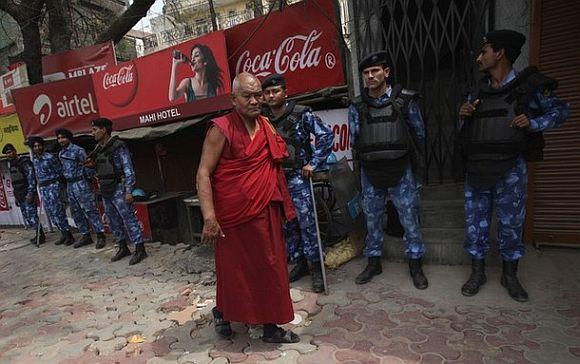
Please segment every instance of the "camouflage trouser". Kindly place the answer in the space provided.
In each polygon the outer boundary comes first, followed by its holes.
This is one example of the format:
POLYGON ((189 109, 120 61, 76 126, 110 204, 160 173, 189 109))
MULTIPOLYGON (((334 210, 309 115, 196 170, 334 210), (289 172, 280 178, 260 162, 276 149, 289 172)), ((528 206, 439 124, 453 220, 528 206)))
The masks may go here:
POLYGON ((36 229, 38 225, 38 217, 36 204, 34 200, 29 204, 24 198, 22 201, 17 201, 26 224, 32 228, 36 229))
POLYGON ((525 160, 520 157, 514 167, 508 171, 502 179, 498 181, 494 187, 489 189, 477 189, 465 184, 465 215, 466 237, 464 243, 465 250, 475 259, 481 259, 485 258, 490 248, 490 228, 494 204, 496 209, 498 224, 498 247, 503 260, 511 261, 520 259, 525 253, 525 249, 522 239, 523 224, 525 219, 525 210, 527 187, 527 166, 525 160))
POLYGON ((124 199, 125 193, 122 189, 118 187, 115 192, 113 197, 109 198, 103 197, 103 202, 106 218, 110 228, 117 242, 126 239, 125 228, 130 240, 135 244, 143 244, 143 233, 139 221, 135 215, 135 211, 132 204, 127 204, 124 199))
POLYGON ((84 235, 90 233, 89 225, 89 221, 96 233, 105 232, 95 201, 95 196, 89 185, 86 181, 79 181, 77 182, 69 183, 67 186, 67 192, 72 213, 75 222, 80 232, 84 235))
POLYGON ((425 254, 425 245, 422 238, 419 223, 419 193, 421 186, 415 179, 410 166, 408 168, 401 180, 396 186, 385 189, 377 188, 372 185, 364 172, 361 168, 362 194, 362 207, 365 215, 367 226, 367 234, 365 240, 365 248, 363 252, 366 257, 382 256, 383 243, 384 241, 383 220, 387 197, 389 195, 396 208, 399 215, 400 222, 403 227, 405 232, 403 238, 406 244, 406 249, 405 251, 409 259, 419 259, 425 254))
POLYGON ((61 232, 70 231, 70 227, 67 220, 65 202, 61 193, 61 187, 59 182, 58 182, 45 186, 40 186, 40 193, 42 197, 42 204, 50 220, 61 232))
POLYGON ((299 171, 287 172, 286 176, 290 194, 297 214, 297 218, 286 223, 284 230, 287 246, 289 259, 294 262, 298 259, 303 256, 310 262, 319 262, 320 258, 312 197, 309 180, 303 178, 299 171))

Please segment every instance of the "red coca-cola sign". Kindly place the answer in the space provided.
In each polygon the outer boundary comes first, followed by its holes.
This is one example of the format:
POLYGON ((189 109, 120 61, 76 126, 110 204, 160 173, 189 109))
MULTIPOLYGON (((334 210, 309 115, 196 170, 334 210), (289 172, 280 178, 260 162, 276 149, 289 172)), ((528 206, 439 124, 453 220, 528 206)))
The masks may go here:
POLYGON ((306 0, 279 11, 275 11, 270 14, 256 35, 247 42, 247 37, 263 19, 258 18, 226 30, 226 38, 228 49, 230 71, 234 74, 248 72, 260 77, 265 77, 270 74, 277 73, 285 76, 289 94, 295 94, 318 90, 327 87, 345 84, 344 72, 341 58, 340 37, 335 24, 329 19, 327 14, 334 14, 333 2, 329 0, 317 0, 317 4, 310 0, 306 0))
POLYGON ((115 106, 122 107, 128 105, 134 98, 137 92, 138 84, 137 69, 133 61, 119 66, 113 67, 106 71, 102 72, 102 88, 106 91, 105 95, 108 101, 115 106))

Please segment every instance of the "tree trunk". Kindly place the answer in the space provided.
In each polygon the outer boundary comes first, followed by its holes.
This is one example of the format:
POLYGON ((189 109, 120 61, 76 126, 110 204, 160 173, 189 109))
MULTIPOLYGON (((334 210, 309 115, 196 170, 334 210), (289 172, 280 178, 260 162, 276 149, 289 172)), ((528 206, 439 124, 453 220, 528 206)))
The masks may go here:
POLYGON ((72 22, 70 10, 70 0, 47 0, 47 4, 49 25, 49 38, 52 54, 70 50, 71 48, 72 22))
POLYGON ((131 6, 122 14, 97 38, 96 43, 104 43, 112 40, 116 44, 121 40, 128 31, 144 17, 149 9, 156 0, 135 0, 131 6))
POLYGON ((210 14, 212 25, 212 29, 213 31, 217 31, 218 29, 217 25, 216 16, 213 0, 208 0, 209 6, 210 14))
POLYGON ((254 17, 257 17, 263 15, 264 13, 263 5, 261 0, 252 0, 251 2, 254 13, 254 17))
POLYGON ((42 70, 42 62, 41 41, 39 27, 38 23, 34 22, 30 22, 26 19, 22 22, 17 22, 20 26, 23 38, 24 48, 22 55, 22 60, 26 63, 29 82, 31 84, 43 83, 42 70))

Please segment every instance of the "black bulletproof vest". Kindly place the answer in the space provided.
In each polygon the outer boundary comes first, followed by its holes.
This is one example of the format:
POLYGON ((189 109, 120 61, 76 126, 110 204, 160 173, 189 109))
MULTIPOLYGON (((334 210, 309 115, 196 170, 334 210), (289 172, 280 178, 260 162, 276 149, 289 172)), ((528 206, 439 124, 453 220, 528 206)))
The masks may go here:
POLYGON ((17 201, 23 200, 26 194, 27 184, 26 177, 22 171, 25 168, 24 163, 32 163, 28 160, 23 158, 18 158, 18 159, 10 161, 10 173, 15 197, 17 201))
POLYGON ((543 144, 541 133, 530 133, 524 129, 512 128, 510 124, 515 116, 525 112, 525 104, 529 103, 531 93, 537 89, 535 82, 538 73, 536 68, 528 68, 520 73, 513 81, 498 89, 494 89, 486 82, 481 82, 473 100, 479 99, 480 103, 470 119, 466 120, 461 132, 461 142, 466 161, 467 183, 473 187, 480 188, 492 188, 508 170, 514 166, 519 155, 533 156, 527 160, 537 160, 538 148, 540 155, 543 144))
POLYGON ((113 162, 113 153, 118 149, 125 145, 123 142, 113 137, 114 139, 109 142, 98 152, 96 160, 96 171, 99 181, 100 190, 103 197, 112 198, 118 185, 122 180, 122 171, 118 171, 113 162))
POLYGON ((277 118, 272 118, 270 115, 270 119, 279 134, 285 141, 289 155, 289 158, 283 160, 282 165, 283 169, 298 169, 303 167, 304 161, 300 160, 298 153, 299 148, 305 150, 307 162, 312 156, 313 151, 308 137, 306 141, 302 142, 296 133, 296 124, 300 123, 305 112, 311 111, 311 108, 301 105, 297 105, 293 102, 290 102, 286 111, 284 114, 277 118))
POLYGON ((374 186, 382 188, 391 187, 398 184, 410 162, 411 143, 409 133, 402 110, 405 106, 405 101, 399 97, 401 90, 400 85, 394 85, 390 99, 379 107, 368 100, 365 93, 360 101, 353 103, 359 114, 359 131, 355 147, 357 155, 366 174, 370 181, 374 186))

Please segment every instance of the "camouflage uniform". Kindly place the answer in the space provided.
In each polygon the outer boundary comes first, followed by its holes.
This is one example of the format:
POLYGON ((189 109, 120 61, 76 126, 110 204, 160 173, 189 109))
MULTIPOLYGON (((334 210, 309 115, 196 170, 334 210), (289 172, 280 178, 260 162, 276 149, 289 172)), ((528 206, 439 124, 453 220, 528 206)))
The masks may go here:
MULTIPOLYGON (((522 239, 523 224, 525 219, 525 209, 528 177, 526 160, 522 154, 517 159, 515 166, 508 170, 493 188, 485 189, 475 188, 465 183, 465 217, 466 235, 464 246, 467 252, 475 259, 484 259, 490 248, 490 242, 489 237, 493 208, 495 204, 498 221, 498 247, 504 261, 512 261, 519 260, 525 254, 525 249, 522 239)), ((569 105, 563 102, 551 93, 544 94, 543 90, 537 90, 534 99, 528 104, 528 109, 533 114, 539 114, 539 116, 530 118, 530 131, 541 131, 560 126, 569 115, 569 105)), ((516 78, 517 72, 513 69, 501 84, 502 87, 516 78)), ((464 125, 460 121, 460 128, 464 125)))
POLYGON ((96 233, 103 233, 104 229, 97 207, 94 194, 87 180, 88 177, 94 175, 94 170, 83 167, 83 163, 86 159, 87 155, 84 149, 76 144, 71 143, 59 152, 59 158, 63 168, 63 174, 67 181, 67 192, 72 213, 75 222, 80 232, 84 235, 90 234, 89 221, 96 233))
POLYGON ((129 150, 125 145, 115 150, 112 154, 112 160, 116 170, 121 171, 123 176, 122 181, 116 188, 113 197, 109 198, 103 197, 103 202, 107 221, 114 236, 117 242, 125 240, 126 234, 125 229, 130 240, 136 245, 143 244, 143 233, 139 222, 136 216, 133 205, 125 203, 125 194, 133 192, 136 180, 135 174, 129 150))
POLYGON ((62 195, 61 184, 60 179, 62 175, 62 167, 56 156, 47 152, 43 152, 40 156, 33 155, 32 160, 40 189, 40 193, 42 197, 42 203, 52 223, 62 232, 67 232, 71 230, 67 219, 65 201, 62 195))
MULTIPOLYGON (((421 185, 414 177, 410 164, 405 173, 397 185, 386 189, 374 187, 369 181, 363 168, 361 168, 362 200, 362 206, 367 224, 367 234, 365 240, 365 248, 363 252, 366 257, 375 257, 382 256, 384 238, 383 221, 387 197, 391 198, 398 212, 401 224, 405 231, 403 239, 406 243, 406 253, 410 259, 419 259, 425 254, 425 245, 422 238, 419 223, 419 194, 421 185)), ((421 143, 425 140, 425 132, 422 118, 417 102, 409 101, 406 121, 410 129, 414 131, 421 143)), ((359 114, 355 106, 351 105, 349 109, 349 116, 350 142, 354 147, 359 131, 359 114)), ((387 92, 378 99, 372 99, 379 105, 387 102, 393 89, 388 87, 387 92)))
POLYGON ((35 229, 37 228, 39 223, 36 202, 36 182, 34 168, 31 162, 27 158, 19 157, 17 159, 9 160, 9 169, 18 168, 20 172, 25 179, 25 185, 23 189, 24 195, 20 195, 13 184, 16 203, 19 206, 24 219, 27 225, 35 229), (32 202, 27 202, 27 197, 32 198, 32 202))
MULTIPOLYGON (((297 219, 287 222, 284 228, 288 251, 288 255, 291 261, 296 261, 303 256, 310 262, 320 261, 312 195, 309 180, 301 176, 301 169, 294 169, 285 172, 287 182, 290 194, 297 213, 297 219)), ((334 135, 331 129, 326 125, 315 115, 307 110, 302 117, 302 122, 296 124, 296 135, 300 142, 309 141, 312 133, 315 137, 315 148, 310 158, 308 152, 301 148, 295 150, 304 165, 309 164, 315 169, 322 165, 331 152, 334 135)))

